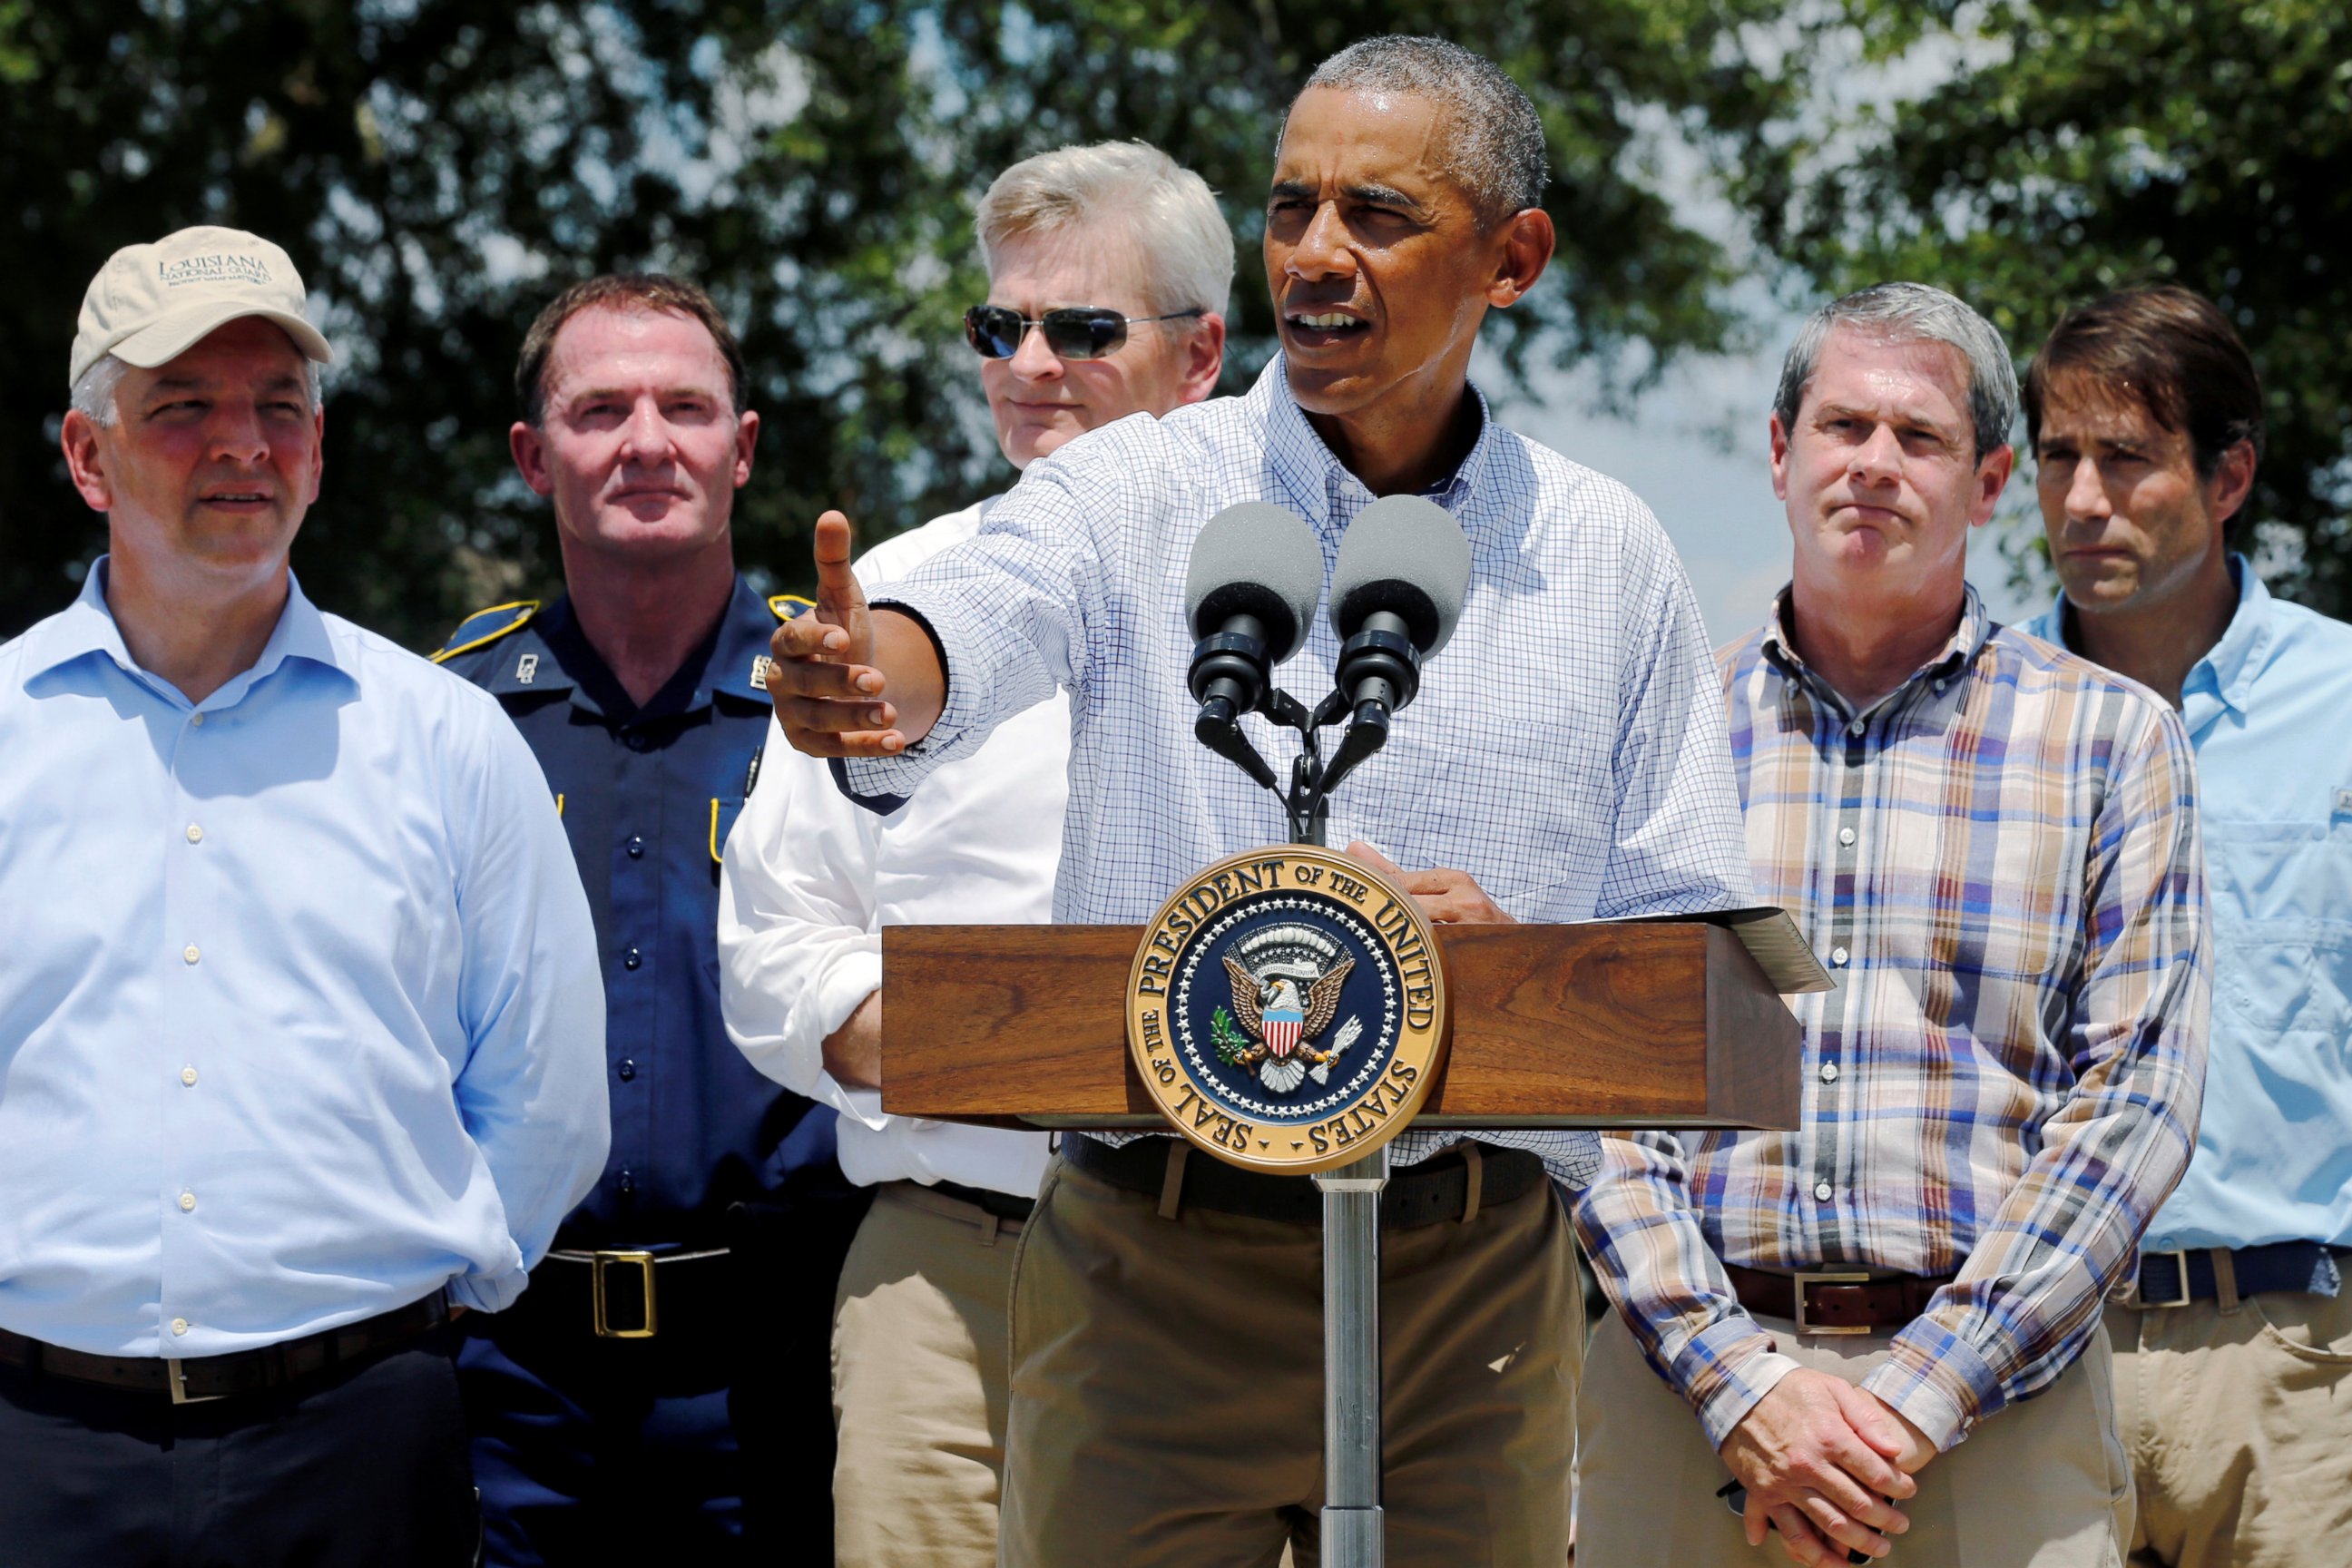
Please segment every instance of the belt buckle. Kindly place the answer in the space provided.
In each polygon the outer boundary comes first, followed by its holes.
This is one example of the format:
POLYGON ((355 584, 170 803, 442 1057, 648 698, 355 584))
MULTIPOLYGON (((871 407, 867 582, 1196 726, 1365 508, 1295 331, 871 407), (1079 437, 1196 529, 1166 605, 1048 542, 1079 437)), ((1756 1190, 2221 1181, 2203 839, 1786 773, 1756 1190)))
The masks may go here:
POLYGON ((183 1361, 175 1358, 166 1358, 164 1363, 171 1402, 173 1405, 189 1405, 215 1402, 226 1397, 226 1394, 194 1395, 188 1393, 185 1384, 183 1361))
POLYGON ((2189 1273, 2187 1265, 2188 1248, 2139 1253, 2136 1258, 2131 1286, 2125 1303, 2128 1306, 2144 1310, 2161 1310, 2189 1306, 2192 1300, 2189 1273), (2176 1270, 2176 1295, 2174 1299, 2163 1300, 2150 1300, 2144 1296, 2141 1286, 2145 1261, 2150 1256, 2173 1258, 2176 1270))
POLYGON ((1800 1335, 1866 1335, 1874 1331, 1867 1325, 1830 1326, 1811 1324, 1807 1318, 1807 1289, 1810 1285, 1868 1284, 1872 1278, 1866 1271, 1799 1271, 1792 1276, 1796 1326, 1800 1335))
POLYGON ((618 1339, 647 1339, 656 1336, 656 1254, 644 1250, 597 1250, 591 1255, 593 1330, 596 1337, 618 1339), (617 1265, 632 1266, 640 1268, 644 1327, 637 1329, 614 1329, 609 1322, 607 1309, 606 1268, 617 1265))

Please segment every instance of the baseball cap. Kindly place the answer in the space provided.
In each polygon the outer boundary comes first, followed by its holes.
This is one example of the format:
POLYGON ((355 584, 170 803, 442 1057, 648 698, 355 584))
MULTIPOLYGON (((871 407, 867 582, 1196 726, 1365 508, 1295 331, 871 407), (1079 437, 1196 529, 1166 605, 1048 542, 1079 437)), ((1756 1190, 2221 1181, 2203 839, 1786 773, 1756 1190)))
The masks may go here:
POLYGON ((119 248, 93 279, 84 297, 71 354, 69 387, 109 353, 139 368, 155 368, 176 357, 215 330, 234 320, 257 315, 281 327, 310 361, 332 363, 332 350, 321 333, 302 317, 305 288, 288 253, 276 244, 242 230, 202 225, 182 229, 158 241, 119 248))

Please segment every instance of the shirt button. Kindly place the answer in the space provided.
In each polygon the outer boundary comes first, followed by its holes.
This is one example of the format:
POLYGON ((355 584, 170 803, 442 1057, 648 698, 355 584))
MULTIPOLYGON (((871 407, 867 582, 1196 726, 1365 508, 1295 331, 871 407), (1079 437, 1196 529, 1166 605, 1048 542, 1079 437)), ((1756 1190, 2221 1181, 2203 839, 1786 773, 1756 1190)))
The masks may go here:
POLYGON ((199 1079, 197 1070, 192 1065, 182 1068, 179 1077, 184 1086, 194 1087, 199 1079))
POLYGON ((201 843, 204 836, 202 827, 194 823, 190 823, 185 829, 185 837, 190 844, 201 843))
POLYGON ((636 1074, 636 1067, 633 1059, 625 1058, 616 1066, 616 1076, 624 1082, 632 1081, 636 1074))
POLYGON ((1831 957, 1832 965, 1842 967, 1847 965, 1850 956, 1847 948, 1841 946, 1833 949, 1831 957))
POLYGON ((1832 1198, 1833 1190, 1828 1182, 1821 1182, 1814 1186, 1813 1193, 1817 1200, 1826 1202, 1832 1198))
POLYGON ((1934 691, 1939 695, 1946 691, 1949 680, 1943 679, 1938 679, 1934 683, 1934 691))
POLYGON ((1847 727, 1847 731, 1852 737, 1862 737, 1866 732, 1866 724, 1864 721, 1860 719, 1854 719, 1847 727))
POLYGON ((178 1203, 180 1209, 184 1213, 193 1211, 196 1205, 196 1199, 192 1192, 184 1190, 179 1196, 178 1203))
POLYGON ((634 859, 642 858, 644 851, 644 842, 641 836, 631 836, 626 844, 626 851, 629 857, 634 859))
POLYGON ((1819 1075, 1822 1081, 1825 1083, 1832 1083, 1837 1080, 1839 1074, 1839 1068, 1834 1062, 1822 1064, 1819 1075))
POLYGON ((631 971, 638 969, 642 963, 642 956, 639 949, 634 946, 626 950, 624 959, 625 968, 631 971))
POLYGON ((1851 827, 1842 828, 1838 836, 1839 843, 1843 846, 1851 846, 1855 843, 1857 837, 1855 830, 1851 827))
POLYGON ((629 750, 641 752, 649 749, 652 743, 651 736, 642 731, 633 731, 626 735, 625 742, 629 750))
POLYGON ((624 1168, 618 1174, 618 1192, 625 1196, 632 1194, 635 1189, 634 1175, 630 1170, 624 1168))
POLYGON ((195 944, 191 943, 184 948, 183 957, 185 964, 195 965, 200 960, 200 951, 195 944))
POLYGON ((171 1323, 171 1331, 174 1336, 184 1336, 189 1331, 190 1324, 184 1318, 174 1318, 171 1323))
POLYGON ((194 727, 202 727, 205 721, 205 716, 201 710, 191 714, 190 724, 194 727))

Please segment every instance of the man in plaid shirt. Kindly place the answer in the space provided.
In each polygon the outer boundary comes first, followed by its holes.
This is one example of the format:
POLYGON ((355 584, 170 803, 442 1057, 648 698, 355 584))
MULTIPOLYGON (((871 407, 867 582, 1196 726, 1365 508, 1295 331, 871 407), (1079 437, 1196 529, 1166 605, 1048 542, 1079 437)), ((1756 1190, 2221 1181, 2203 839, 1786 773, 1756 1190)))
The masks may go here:
POLYGON ((2147 689, 1990 620, 1963 576, 1968 531, 1989 521, 2011 468, 2016 377, 1999 333, 1957 299, 1916 284, 1884 284, 1824 307, 1789 353, 1771 423, 1772 472, 1794 535, 1794 572, 1765 626, 1720 656, 1758 895, 1792 909, 1840 984, 1802 1002, 1804 1107, 1797 1132, 1612 1135, 1577 1224, 1618 1312, 1592 1346, 1581 1415, 1583 1560, 1596 1565, 1749 1563, 1769 1531, 1805 1564, 1885 1556, 1895 1539, 1906 1564, 2118 1564, 2130 1537, 2130 1475, 2115 1435, 2101 1305, 2194 1148, 2210 996, 2209 937, 2190 749, 2178 715, 2147 689))

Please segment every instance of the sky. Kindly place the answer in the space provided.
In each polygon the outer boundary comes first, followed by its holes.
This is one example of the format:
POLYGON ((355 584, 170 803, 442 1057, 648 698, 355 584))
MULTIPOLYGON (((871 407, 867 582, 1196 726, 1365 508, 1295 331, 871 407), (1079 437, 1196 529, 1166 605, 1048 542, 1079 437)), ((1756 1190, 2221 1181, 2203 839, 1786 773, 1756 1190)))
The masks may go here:
MULTIPOLYGON (((1590 411, 1590 392, 1571 377, 1560 376, 1540 387, 1544 400, 1496 397, 1502 422, 1571 458, 1623 482, 1652 508, 1684 559, 1712 643, 1730 642, 1761 624, 1771 596, 1787 580, 1790 547, 1785 511, 1772 492, 1767 458, 1768 407, 1779 375, 1778 355, 1797 325, 1792 320, 1769 352, 1751 356, 1709 358, 1675 374, 1622 418, 1590 411)), ((2006 514, 1971 537, 1969 575, 1996 619, 2019 623, 2045 609, 2055 588, 2021 595, 2011 583, 2012 566, 1999 549, 1999 531, 2019 525, 2006 514)), ((2004 514, 2026 500, 2013 477, 2004 514)), ((1490 368, 1475 379, 1491 391, 1504 383, 1490 368)))

